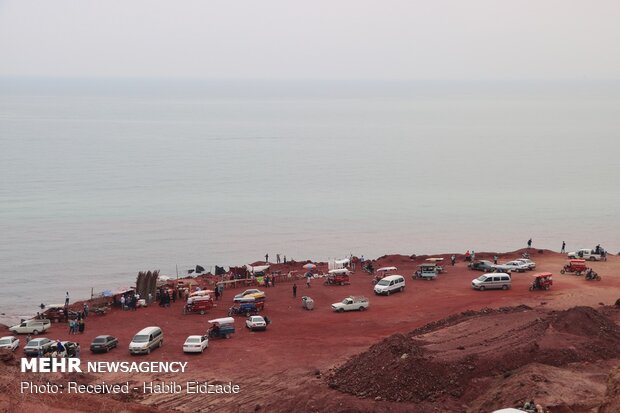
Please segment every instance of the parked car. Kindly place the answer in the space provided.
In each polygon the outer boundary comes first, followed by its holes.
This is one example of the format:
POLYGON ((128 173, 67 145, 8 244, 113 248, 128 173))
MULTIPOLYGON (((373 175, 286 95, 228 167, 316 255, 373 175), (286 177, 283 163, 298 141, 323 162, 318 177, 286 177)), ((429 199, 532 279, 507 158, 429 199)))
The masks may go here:
POLYGON ((101 352, 108 352, 112 349, 118 347, 118 340, 116 337, 109 335, 100 335, 95 337, 90 345, 90 349, 92 353, 101 352))
POLYGON ((383 295, 381 294, 389 295, 393 292, 400 292, 404 291, 405 287, 405 278, 400 275, 389 275, 378 281, 374 288, 374 293, 377 295, 383 295))
POLYGON ((260 290, 256 289, 248 289, 239 294, 235 295, 233 301, 236 302, 240 301, 244 298, 249 298, 251 297, 257 299, 265 299, 266 297, 264 292, 260 290))
POLYGON ((536 268, 536 263, 533 261, 529 259, 525 258, 520 258, 515 261, 520 261, 528 265, 530 271, 536 268))
POLYGON ((568 258, 577 259, 583 259, 593 261, 599 261, 603 260, 603 254, 598 253, 594 250, 590 249, 581 249, 574 252, 568 252, 568 258))
POLYGON ((369 302, 366 297, 358 296, 349 296, 342 300, 342 302, 332 304, 333 311, 339 312, 350 311, 354 310, 365 311, 369 306, 369 302))
POLYGON ((246 327, 252 331, 256 331, 260 330, 262 331, 266 330, 267 327, 270 322, 268 318, 267 317, 259 316, 251 316, 246 319, 246 327))
POLYGON ((495 267, 493 263, 493 262, 486 260, 478 260, 474 262, 469 264, 469 268, 473 270, 481 271, 486 272, 491 272, 495 271, 495 267))
POLYGON ((202 335, 189 335, 183 345, 183 352, 188 353, 197 353, 195 352, 202 353, 206 347, 208 349, 208 338, 206 335, 200 336, 202 335))
POLYGON ((20 342, 19 338, 18 340, 15 336, 6 336, 0 338, 0 348, 8 349, 12 351, 15 351, 19 346, 20 342))
POLYGON ((10 331, 17 334, 31 334, 36 335, 42 333, 46 331, 50 328, 51 324, 50 320, 46 319, 33 319, 24 321, 17 325, 10 327, 9 330, 10 331))
POLYGON ((47 338, 36 338, 29 341, 23 349, 26 356, 36 356, 44 353, 51 348, 54 342, 47 338))
POLYGON ((129 353, 133 355, 136 354, 149 354, 153 349, 161 347, 163 344, 163 333, 160 327, 151 326, 153 327, 147 327, 139 331, 133 338, 129 345, 129 353))
POLYGON ((510 271, 519 272, 525 272, 530 270, 530 266, 527 264, 519 260, 514 260, 508 262, 504 264, 503 265, 510 268, 512 270, 510 271))
POLYGON ((504 264, 494 264, 494 270, 493 272, 509 273, 513 271, 513 270, 512 266, 504 264))
POLYGON ((509 274, 505 273, 488 273, 482 275, 476 279, 472 280, 472 287, 478 290, 483 291, 487 289, 501 289, 506 290, 511 288, 511 278, 509 274))

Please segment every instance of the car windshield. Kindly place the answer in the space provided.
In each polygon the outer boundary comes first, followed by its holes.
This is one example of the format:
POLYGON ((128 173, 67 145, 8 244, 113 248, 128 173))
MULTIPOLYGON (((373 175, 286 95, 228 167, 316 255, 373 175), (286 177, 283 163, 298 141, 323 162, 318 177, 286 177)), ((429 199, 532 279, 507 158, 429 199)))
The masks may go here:
POLYGON ((12 340, 10 339, 0 339, 0 345, 7 344, 11 344, 12 340))
POLYGON ((202 340, 198 337, 191 337, 186 340, 186 343, 200 343, 201 341, 202 340))
POLYGON ((488 278, 487 277, 483 275, 479 277, 476 279, 480 281, 484 281, 488 278))
POLYGON ((107 340, 107 338, 105 337, 96 337, 93 342, 94 343, 105 343, 107 340))
POLYGON ((132 341, 137 343, 141 343, 148 342, 149 340, 149 336, 147 335, 135 335, 132 341))
POLYGON ((36 347, 43 343, 43 341, 37 340, 32 340, 28 342, 27 346, 36 347))
POLYGON ((378 282, 378 285, 385 286, 389 285, 389 281, 386 280, 382 280, 378 282))

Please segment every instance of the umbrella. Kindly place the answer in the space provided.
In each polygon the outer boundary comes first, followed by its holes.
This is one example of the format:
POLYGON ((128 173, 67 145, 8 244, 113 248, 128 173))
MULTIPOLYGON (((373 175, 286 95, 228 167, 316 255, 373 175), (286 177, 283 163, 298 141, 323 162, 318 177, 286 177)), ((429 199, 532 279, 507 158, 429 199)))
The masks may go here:
POLYGON ((102 292, 102 295, 105 297, 111 297, 113 294, 111 290, 106 290, 102 292))
POLYGON ((303 266, 304 269, 308 269, 308 270, 316 268, 316 265, 311 263, 308 263, 304 265, 303 266))

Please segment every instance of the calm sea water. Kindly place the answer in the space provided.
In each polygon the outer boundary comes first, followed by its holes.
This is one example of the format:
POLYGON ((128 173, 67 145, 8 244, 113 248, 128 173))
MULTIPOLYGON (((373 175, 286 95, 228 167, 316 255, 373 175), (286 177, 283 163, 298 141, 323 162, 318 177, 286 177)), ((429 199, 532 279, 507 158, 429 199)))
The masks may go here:
POLYGON ((0 276, 2 280, 0 311, 10 315, 31 313, 39 303, 63 302, 65 290, 75 299, 88 297, 90 292, 130 285, 139 270, 158 269, 170 275, 198 264, 205 266, 242 264, 280 253, 290 258, 322 260, 352 254, 374 257, 389 253, 419 253, 521 249, 531 236, 535 247, 558 249, 563 239, 571 249, 601 244, 616 253, 620 245, 620 193, 616 182, 620 174, 620 87, 616 84, 511 84, 333 83, 110 81, 38 81, 3 79, 0 83, 0 276))

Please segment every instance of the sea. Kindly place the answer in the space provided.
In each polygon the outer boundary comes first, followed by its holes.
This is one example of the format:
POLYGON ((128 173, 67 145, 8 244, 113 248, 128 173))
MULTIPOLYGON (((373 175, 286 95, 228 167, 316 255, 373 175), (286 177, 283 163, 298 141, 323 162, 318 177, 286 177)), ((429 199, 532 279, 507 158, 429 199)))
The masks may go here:
POLYGON ((238 265, 286 256, 288 260, 324 260, 352 255, 374 258, 386 254, 462 253, 468 251, 509 251, 524 247, 531 237, 534 247, 559 250, 564 240, 569 250, 601 245, 612 253, 620 251, 620 189, 620 82, 581 79, 560 81, 331 81, 124 79, 51 79, 1 78, 0 89, 0 322, 36 312, 40 303, 62 303, 68 291, 72 301, 132 285, 139 271, 158 269, 169 277, 184 276, 190 268, 238 265))

